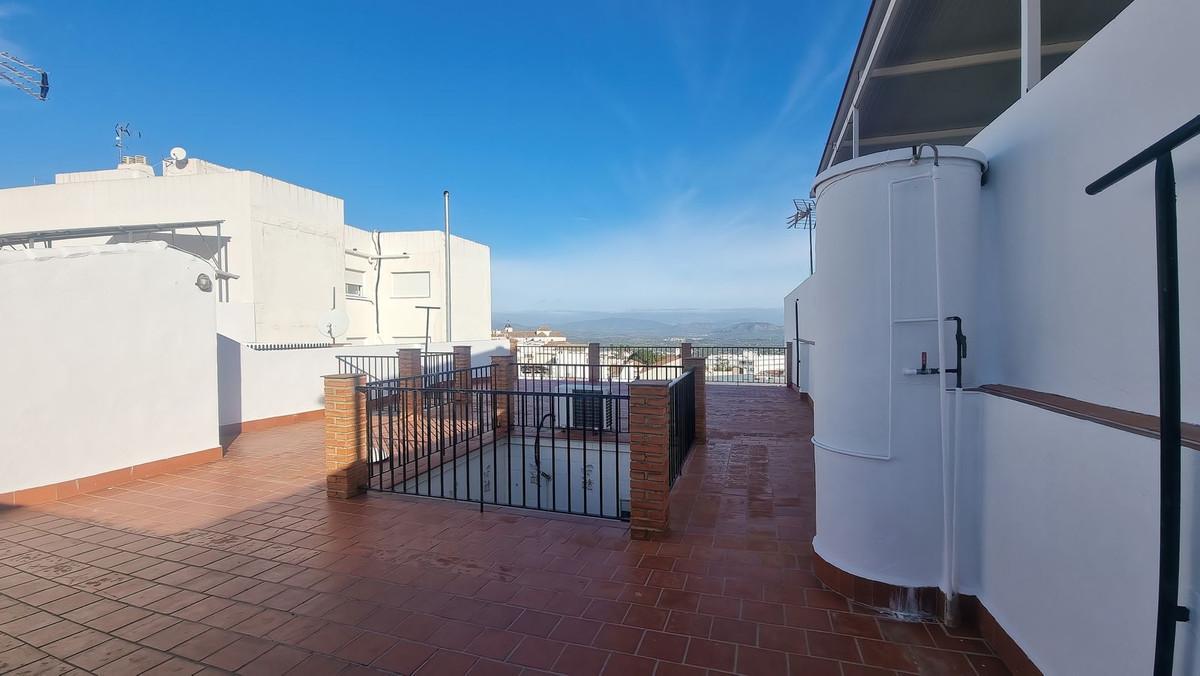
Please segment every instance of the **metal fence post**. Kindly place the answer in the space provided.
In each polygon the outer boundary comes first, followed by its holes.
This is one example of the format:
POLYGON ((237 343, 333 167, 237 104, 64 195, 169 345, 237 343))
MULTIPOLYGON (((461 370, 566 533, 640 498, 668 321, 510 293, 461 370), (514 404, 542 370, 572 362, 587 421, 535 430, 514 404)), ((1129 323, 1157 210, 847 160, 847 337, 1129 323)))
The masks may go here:
POLYGON ((600 379, 600 343, 593 342, 588 344, 587 354, 588 360, 588 379, 590 383, 598 383, 600 379))
POLYGON ((695 403, 695 442, 700 443, 705 443, 707 439, 706 428, 706 382, 705 361, 704 357, 691 357, 683 360, 682 367, 684 371, 691 369, 694 373, 695 403))

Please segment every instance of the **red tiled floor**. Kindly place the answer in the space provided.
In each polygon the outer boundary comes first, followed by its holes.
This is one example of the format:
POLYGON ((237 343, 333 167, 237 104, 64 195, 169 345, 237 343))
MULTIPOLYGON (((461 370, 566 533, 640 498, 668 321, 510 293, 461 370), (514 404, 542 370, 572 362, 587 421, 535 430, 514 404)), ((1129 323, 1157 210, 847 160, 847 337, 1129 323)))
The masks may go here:
POLYGON ((223 460, 32 508, 0 511, 0 668, 61 674, 77 666, 101 673, 192 674, 234 669, 247 674, 353 674, 365 669, 427 674, 517 675, 526 672, 692 676, 710 669, 739 673, 874 676, 897 673, 990 675, 1006 673, 977 635, 876 617, 821 586, 811 570, 814 501, 810 408, 783 388, 713 386, 708 392, 709 442, 695 448, 671 496, 671 534, 662 542, 631 542, 625 524, 509 510, 478 511, 474 506, 373 494, 344 502, 325 499, 320 421, 243 434, 223 460))

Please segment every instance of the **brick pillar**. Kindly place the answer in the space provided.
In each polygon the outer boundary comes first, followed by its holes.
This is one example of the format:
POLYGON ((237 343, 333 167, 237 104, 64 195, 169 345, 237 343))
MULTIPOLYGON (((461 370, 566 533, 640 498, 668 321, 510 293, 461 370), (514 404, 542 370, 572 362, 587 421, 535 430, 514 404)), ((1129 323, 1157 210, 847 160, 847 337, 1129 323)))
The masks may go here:
POLYGON ((629 385, 630 473, 630 526, 632 538, 642 540, 660 537, 668 532, 670 484, 668 389, 668 381, 635 381, 629 385))
POLYGON ((460 391, 454 394, 455 403, 464 404, 469 401, 469 394, 468 390, 472 389, 470 368, 472 363, 471 346, 453 346, 453 367, 456 373, 454 378, 453 387, 460 391))
POLYGON ((598 383, 600 380, 600 344, 593 342, 588 344, 587 357, 588 355, 588 378, 590 383, 598 383))
POLYGON ((786 386, 790 389, 794 387, 793 370, 795 363, 795 343, 789 340, 786 344, 785 370, 786 376, 786 386))
POLYGON ((685 371, 690 368, 694 370, 695 404, 695 443, 705 443, 707 439, 706 426, 706 380, 705 357, 692 357, 683 360, 682 366, 685 371))
POLYGON ((396 394, 397 400, 395 404, 397 408, 404 406, 403 416, 402 420, 413 420, 413 429, 417 429, 417 416, 423 412, 422 397, 421 393, 418 389, 421 383, 419 378, 422 374, 421 355, 421 348, 402 348, 397 351, 398 364, 397 375, 400 387, 413 388, 396 394))
POLYGON ((682 342, 680 346, 680 355, 681 359, 687 359, 692 357, 692 347, 693 347, 691 342, 682 342))
POLYGON ((510 355, 513 359, 514 363, 518 362, 517 361, 518 355, 518 347, 519 341, 515 338, 509 338, 509 349, 510 355))
POLYGON ((363 374, 338 374, 324 376, 325 418, 325 453, 327 477, 327 497, 343 499, 360 494, 368 483, 366 423, 366 394, 355 389, 366 382, 363 374))
MULTIPOLYGON (((493 390, 505 392, 516 390, 516 384, 513 356, 492 356, 491 360, 493 384, 493 390)), ((510 416, 511 397, 507 395, 495 394, 496 423, 495 436, 500 438, 508 435, 510 416)))

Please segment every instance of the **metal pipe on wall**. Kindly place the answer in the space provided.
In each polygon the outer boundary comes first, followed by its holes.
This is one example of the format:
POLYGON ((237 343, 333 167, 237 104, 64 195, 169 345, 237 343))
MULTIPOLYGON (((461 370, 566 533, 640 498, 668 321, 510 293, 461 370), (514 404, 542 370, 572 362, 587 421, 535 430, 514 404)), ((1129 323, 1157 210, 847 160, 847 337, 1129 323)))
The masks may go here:
POLYGON ((448 190, 444 190, 443 194, 444 202, 445 252, 445 292, 446 342, 452 342, 452 306, 451 297, 452 293, 451 272, 451 242, 450 219, 450 194, 448 190))

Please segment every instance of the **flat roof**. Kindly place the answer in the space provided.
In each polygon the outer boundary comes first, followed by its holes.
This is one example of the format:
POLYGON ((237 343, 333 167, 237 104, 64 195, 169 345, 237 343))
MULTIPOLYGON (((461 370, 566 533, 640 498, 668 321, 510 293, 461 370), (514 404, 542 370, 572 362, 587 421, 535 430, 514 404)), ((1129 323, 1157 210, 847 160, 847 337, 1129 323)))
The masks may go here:
MULTIPOLYGON (((850 110, 858 108, 859 155, 924 143, 963 145, 1021 97, 1020 54, 1021 4, 1020 0, 977 2, 958 0, 873 0, 843 89, 817 173, 852 156, 850 110)), ((1041 0, 1042 77, 1053 70, 1130 4, 1131 0, 1041 0)))

